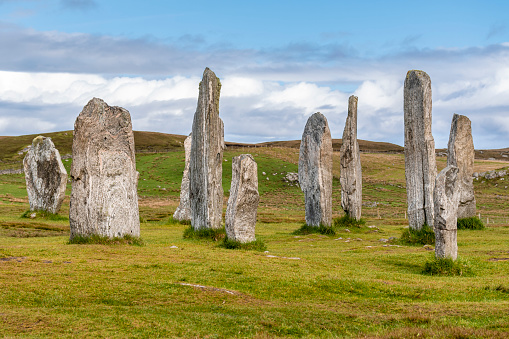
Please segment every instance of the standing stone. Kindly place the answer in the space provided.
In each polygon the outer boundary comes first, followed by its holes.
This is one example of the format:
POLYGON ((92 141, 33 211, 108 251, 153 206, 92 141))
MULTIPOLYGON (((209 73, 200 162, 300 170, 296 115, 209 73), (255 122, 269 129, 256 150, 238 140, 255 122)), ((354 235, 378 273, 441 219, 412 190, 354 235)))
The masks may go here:
POLYGON ((452 121, 449 141, 448 146, 448 154, 447 165, 452 165, 458 167, 457 187, 460 195, 457 218, 464 218, 475 217, 476 213, 476 203, 473 184, 474 157, 475 157, 473 140, 471 130, 471 123, 468 117, 462 115, 454 114, 452 121))
POLYGON ((437 258, 449 258, 456 261, 457 255, 457 213, 460 194, 457 188, 458 167, 449 165, 442 170, 436 178, 434 194, 435 220, 434 219, 435 237, 435 254, 437 258))
POLYGON ((74 127, 73 147, 72 151, 73 161, 71 168, 72 189, 70 205, 70 223, 71 237, 97 235, 111 237, 120 237, 125 235, 140 236, 140 229, 137 188, 139 174, 136 170, 135 155, 135 147, 130 115, 128 111, 123 108, 114 106, 110 107, 101 99, 95 98, 89 101, 77 118, 74 127))
POLYGON ((30 211, 46 211, 55 214, 59 211, 65 195, 67 177, 67 173, 61 160, 60 154, 49 137, 38 136, 34 138, 31 147, 23 161, 26 184, 30 207, 30 211))
POLYGON ((300 147, 299 164, 298 169, 300 186, 305 196, 305 217, 307 225, 318 227, 321 225, 330 226, 332 222, 332 142, 330 130, 325 116, 318 112, 314 114, 308 119, 303 133, 300 147))
POLYGON ((185 160, 185 166, 182 180, 181 184, 180 199, 180 203, 175 212, 173 218, 180 221, 191 220, 191 211, 189 197, 189 190, 190 184, 189 175, 189 171, 190 155, 192 139, 192 133, 184 140, 185 160))
POLYGON ((258 183, 257 164, 250 154, 243 154, 232 159, 232 179, 230 192, 225 219, 225 224, 226 234, 229 239, 243 243, 251 242, 255 241, 255 227, 259 200, 258 183))
POLYGON ((357 108, 358 98, 352 95, 349 99, 348 114, 342 139, 342 145, 340 151, 340 162, 341 204, 343 209, 347 215, 357 220, 361 220, 362 198, 362 171, 361 166, 360 151, 357 139, 357 108))
POLYGON ((191 152, 190 159, 190 189, 191 223, 195 230, 207 228, 220 228, 222 220, 223 197, 222 178, 222 169, 224 142, 224 128, 223 123, 219 116, 219 100, 221 84, 219 80, 211 70, 206 67, 200 85, 197 109, 193 119, 191 152))
POLYGON ((433 227, 434 218, 433 191, 437 173, 436 166, 434 140, 432 134, 432 103, 431 82, 429 77, 424 71, 412 70, 407 73, 404 88, 404 112, 405 134, 405 167, 408 213, 409 225, 411 229, 420 230, 424 224, 433 227))

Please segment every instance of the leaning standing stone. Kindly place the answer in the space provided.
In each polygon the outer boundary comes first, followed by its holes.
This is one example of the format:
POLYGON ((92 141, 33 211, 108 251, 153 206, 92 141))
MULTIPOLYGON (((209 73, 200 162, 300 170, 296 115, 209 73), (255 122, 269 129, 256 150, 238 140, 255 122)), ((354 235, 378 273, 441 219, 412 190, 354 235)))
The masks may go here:
POLYGON ((341 201, 342 207, 346 214, 357 220, 361 220, 362 198, 362 172, 359 145, 357 139, 357 106, 358 98, 352 95, 349 99, 348 114, 345 125, 340 153, 340 165, 341 201))
POLYGON ((405 134, 405 167, 408 213, 409 225, 411 229, 420 230, 424 224, 433 227, 434 218, 433 195, 434 184, 437 172, 436 167, 434 140, 432 134, 432 103, 431 82, 429 77, 424 71, 412 70, 407 73, 404 88, 404 112, 405 134))
POLYGON ((447 165, 452 165, 458 167, 457 187, 460 195, 457 218, 467 218, 476 216, 476 203, 473 184, 474 157, 475 157, 473 140, 471 130, 471 123, 468 117, 462 115, 454 114, 452 121, 450 135, 448 146, 448 154, 447 165))
POLYGON ((219 100, 221 84, 219 80, 211 70, 206 67, 199 88, 198 106, 194 117, 192 131, 192 139, 189 174, 190 178, 190 190, 191 220, 192 225, 195 230, 207 228, 220 228, 222 220, 223 197, 222 178, 222 167, 224 143, 224 130, 223 123, 219 116, 219 100))
POLYGON ((307 225, 317 227, 321 224, 325 226, 330 226, 332 222, 332 143, 331 134, 325 116, 318 112, 314 114, 308 119, 303 133, 300 147, 299 164, 298 170, 300 187, 303 191, 305 196, 305 216, 307 225))
POLYGON ((259 200, 258 183, 257 164, 250 154, 243 154, 232 159, 232 179, 229 199, 226 212, 225 223, 226 234, 229 239, 243 243, 251 242, 255 241, 255 227, 259 200))
POLYGON ((73 146, 73 161, 71 169, 72 189, 70 207, 70 221, 71 239, 76 236, 89 236, 94 234, 110 237, 120 237, 125 235, 140 236, 140 229, 137 188, 139 174, 136 170, 135 155, 135 147, 130 115, 128 111, 123 108, 114 106, 110 107, 101 99, 93 98, 84 108, 76 120, 74 129, 73 146))
POLYGON ((458 204, 460 195, 457 189, 457 184, 458 168, 454 166, 449 165, 440 172, 436 179, 434 194, 435 220, 434 219, 435 237, 435 253, 437 258, 449 258, 453 260, 457 259, 457 216, 458 204))
POLYGON ((55 214, 59 211, 65 195, 67 177, 67 173, 61 160, 60 154, 49 137, 38 136, 34 138, 31 147, 23 161, 26 184, 30 207, 31 212, 40 210, 49 212, 55 214))
POLYGON ((180 203, 175 212, 173 218, 180 221, 191 220, 191 211, 189 197, 189 188, 190 184, 189 175, 189 170, 190 156, 192 137, 192 133, 184 140, 185 160, 185 166, 182 180, 181 184, 180 199, 180 203))

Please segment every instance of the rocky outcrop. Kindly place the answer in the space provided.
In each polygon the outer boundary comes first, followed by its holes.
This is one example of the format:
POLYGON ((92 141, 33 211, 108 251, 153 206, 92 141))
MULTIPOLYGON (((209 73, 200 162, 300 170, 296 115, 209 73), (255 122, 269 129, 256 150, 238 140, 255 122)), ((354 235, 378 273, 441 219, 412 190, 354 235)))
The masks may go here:
POLYGON ((211 70, 206 67, 199 88, 198 106, 193 121, 189 176, 190 180, 190 190, 191 220, 192 225, 195 230, 206 228, 220 228, 222 221, 223 195, 222 180, 222 169, 224 142, 224 130, 223 123, 219 116, 219 100, 221 84, 219 80, 211 70))
POLYGON ((58 213, 65 196, 67 177, 67 173, 62 162, 59 152, 55 147, 51 139, 41 136, 39 136, 33 139, 33 143, 25 157, 23 162, 28 196, 30 206, 30 210, 35 211, 40 210, 52 213, 58 213))
POLYGON ((473 140, 471 130, 471 123, 468 117, 462 115, 454 114, 452 121, 449 141, 448 146, 448 155, 447 164, 458 167, 457 187, 459 191, 459 195, 458 218, 463 218, 474 217, 476 214, 476 203, 473 184, 473 179, 472 175, 474 167, 474 157, 475 157, 473 140))
POLYGON ((321 224, 325 226, 330 226, 332 222, 332 140, 326 117, 320 113, 315 113, 308 119, 303 133, 300 147, 299 164, 298 172, 300 186, 305 196, 305 216, 307 225, 319 227, 321 224))
POLYGON ((83 236, 96 235, 111 237, 120 237, 125 235, 140 236, 140 229, 137 188, 139 174, 136 170, 135 155, 135 147, 130 115, 128 111, 121 107, 109 106, 101 99, 93 98, 82 110, 75 122, 72 153, 73 161, 71 169, 72 188, 69 219, 70 221, 71 239, 78 235, 83 236))
POLYGON ((432 134, 432 103, 431 82, 429 76, 423 71, 412 70, 407 73, 404 88, 404 108, 405 142, 404 152, 405 156, 405 169, 409 227, 418 231, 425 223, 432 228, 434 220, 433 191, 437 173, 436 165, 434 140, 432 134))
POLYGON ((259 200, 258 183, 257 164, 250 154, 243 154, 232 159, 232 177, 230 193, 225 218, 225 224, 226 234, 229 239, 243 243, 255 241, 255 227, 259 200))
POLYGON ((343 134, 340 152, 340 161, 341 205, 346 214, 357 220, 361 220, 362 200, 362 172, 360 155, 360 151, 357 139, 357 108, 358 98, 355 96, 350 96, 348 110, 348 114, 343 134))
POLYGON ((456 261, 457 255, 457 219, 458 205, 460 197, 460 193, 457 188, 458 184, 458 167, 449 165, 438 174, 435 184, 434 197, 435 218, 434 222, 435 236, 435 253, 437 258, 449 258, 456 261))
POLYGON ((192 137, 192 133, 184 140, 185 160, 185 165, 181 184, 180 199, 180 203, 173 215, 173 218, 180 221, 191 221, 191 212, 189 196, 189 186, 190 188, 189 172, 190 156, 192 137))

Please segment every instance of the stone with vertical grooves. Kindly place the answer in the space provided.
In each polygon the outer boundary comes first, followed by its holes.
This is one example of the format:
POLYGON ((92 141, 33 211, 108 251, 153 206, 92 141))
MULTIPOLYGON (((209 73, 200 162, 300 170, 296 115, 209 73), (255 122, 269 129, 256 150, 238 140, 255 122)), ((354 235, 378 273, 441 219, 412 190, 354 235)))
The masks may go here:
POLYGON ((257 209, 259 201, 257 164, 253 157, 249 154, 243 154, 232 159, 232 179, 230 192, 225 219, 225 224, 226 234, 229 239, 243 243, 252 242, 256 240, 255 235, 255 228, 257 213, 257 209))
POLYGON ((434 140, 432 134, 432 104, 431 81, 428 75, 424 71, 412 70, 407 73, 404 88, 404 113, 405 135, 405 170, 409 225, 411 229, 420 230, 425 223, 433 228, 434 217, 433 192, 437 172, 436 167, 434 140))
POLYGON ((180 201, 179 205, 173 215, 173 219, 181 221, 191 221, 191 211, 189 197, 189 188, 190 184, 189 175, 189 170, 190 156, 192 137, 192 133, 184 140, 185 160, 185 164, 181 186, 180 197, 180 201))
POLYGON ((467 218, 476 216, 476 203, 473 184, 474 160, 475 155, 472 135, 471 130, 471 123, 469 118, 462 115, 454 114, 452 120, 449 143, 448 144, 448 154, 447 165, 452 165, 458 167, 457 187, 460 195, 458 210, 458 218, 467 218))
POLYGON ((340 161, 341 205, 346 214, 357 220, 361 220, 362 200, 362 172, 360 155, 360 151, 357 139, 357 108, 358 98, 352 95, 349 99, 348 114, 342 139, 342 144, 340 152, 340 161))
POLYGON ((437 258, 449 258, 456 261, 457 255, 457 213, 460 194, 457 188, 458 180, 458 166, 449 165, 438 174, 435 184, 434 197, 435 218, 434 222, 435 236, 435 254, 437 258))
POLYGON ((59 152, 55 147, 50 137, 39 136, 33 139, 32 145, 25 157, 23 162, 26 184, 30 207, 31 211, 46 211, 55 214, 59 211, 65 195, 67 177, 67 173, 62 162, 59 152))
POLYGON ((318 112, 314 114, 308 119, 303 133, 300 147, 299 164, 298 169, 300 186, 305 196, 305 217, 307 225, 317 227, 321 225, 330 226, 332 222, 332 142, 330 130, 326 119, 324 115, 318 112))
POLYGON ((221 84, 218 78, 210 69, 206 67, 199 88, 199 94, 197 108, 193 122, 189 175, 190 181, 190 188, 191 222, 194 229, 220 228, 222 221, 223 195, 222 180, 222 167, 224 143, 224 128, 223 123, 219 116, 219 100, 221 84))
POLYGON ((140 227, 137 188, 139 174, 136 170, 134 137, 132 129, 130 114, 126 109, 114 106, 108 106, 102 99, 94 98, 87 103, 77 118, 75 123, 72 149, 73 161, 71 168, 72 189, 69 214, 71 237, 97 235, 109 237, 140 236, 140 227))

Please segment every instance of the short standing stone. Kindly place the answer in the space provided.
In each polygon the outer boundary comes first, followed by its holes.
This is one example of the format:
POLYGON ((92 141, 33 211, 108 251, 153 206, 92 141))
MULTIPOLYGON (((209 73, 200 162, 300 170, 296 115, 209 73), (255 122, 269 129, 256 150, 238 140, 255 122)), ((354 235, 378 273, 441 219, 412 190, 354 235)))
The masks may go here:
POLYGON ((458 218, 467 218, 476 216, 476 202, 474 193, 473 180, 472 174, 474 169, 474 157, 475 157, 473 140, 471 130, 471 123, 468 117, 462 115, 454 114, 452 121, 449 141, 448 146, 448 155, 447 164, 458 167, 457 187, 460 195, 459 199, 458 214, 458 218))
POLYGON ((425 223, 433 228, 434 217, 433 196, 434 185, 437 172, 436 168, 435 149, 432 133, 432 103, 431 82, 429 76, 423 71, 412 70, 407 73, 404 89, 404 112, 405 134, 405 169, 409 225, 411 229, 420 230, 425 223))
POLYGON ((250 154, 243 154, 232 159, 232 179, 229 199, 226 212, 225 223, 226 234, 229 239, 243 243, 255 241, 255 227, 259 200, 258 183, 257 164, 250 154))
POLYGON ((435 253, 437 258, 449 258, 456 261, 457 255, 457 212, 460 195, 457 189, 457 184, 458 168, 454 166, 449 165, 440 172, 436 179, 434 194, 434 198, 435 218, 434 222, 435 234, 435 253))
POLYGON ((51 139, 41 136, 37 136, 33 141, 32 146, 24 158, 24 169, 26 184, 30 207, 30 210, 35 211, 40 210, 52 213, 58 213, 65 196, 67 177, 67 173, 63 165, 59 152, 55 147, 51 139))
POLYGON ((120 237, 125 235, 140 236, 140 229, 137 188, 139 174, 136 170, 135 155, 135 147, 130 115, 128 111, 123 108, 114 106, 110 107, 103 100, 94 98, 85 106, 75 121, 73 141, 73 162, 71 168, 72 189, 70 205, 70 221, 71 239, 77 236, 97 235, 111 237, 120 237))
POLYGON ((303 133, 300 147, 299 164, 298 169, 300 186, 305 196, 305 216, 307 225, 318 227, 321 225, 330 226, 332 222, 332 142, 330 130, 325 116, 318 112, 314 114, 308 119, 303 133))
POLYGON ((199 88, 198 106, 194 117, 192 131, 192 139, 189 174, 190 178, 190 188, 191 222, 195 230, 207 228, 220 228, 222 221, 223 199, 222 176, 223 151, 224 147, 224 128, 223 123, 219 116, 219 100, 221 84, 219 80, 211 70, 206 67, 199 88))
POLYGON ((180 203, 175 212, 173 216, 174 219, 181 221, 191 220, 191 211, 189 197, 189 188, 190 184, 189 175, 189 170, 190 156, 192 137, 192 133, 184 140, 185 160, 185 166, 182 180, 181 184, 180 199, 180 203))
POLYGON ((360 155, 360 151, 357 139, 357 106, 358 98, 354 96, 350 96, 349 100, 348 113, 347 119, 345 125, 340 153, 340 161, 341 205, 346 214, 357 220, 361 220, 362 198, 362 172, 360 155))

